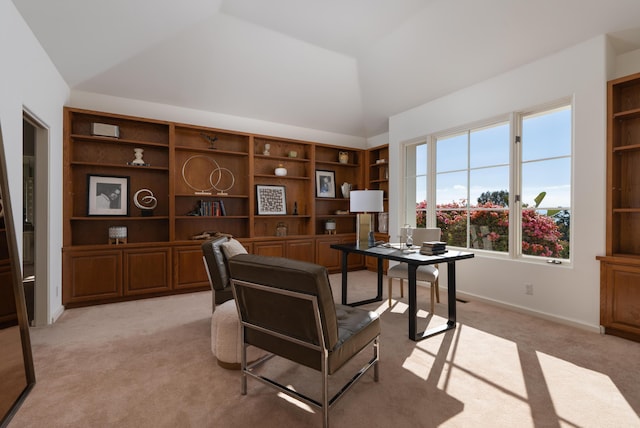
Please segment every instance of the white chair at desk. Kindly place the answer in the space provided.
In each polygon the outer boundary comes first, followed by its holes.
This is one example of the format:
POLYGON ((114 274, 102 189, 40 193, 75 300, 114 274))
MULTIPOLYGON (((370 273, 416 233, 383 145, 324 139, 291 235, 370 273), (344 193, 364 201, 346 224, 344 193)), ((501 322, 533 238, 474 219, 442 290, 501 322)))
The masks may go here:
MULTIPOLYGON (((430 265, 419 266, 416 271, 416 281, 430 282, 431 300, 431 313, 434 313, 435 307, 435 301, 440 302, 438 280, 438 264, 430 265)), ((388 293, 389 307, 392 303, 392 287, 394 278, 400 279, 400 295, 404 298, 403 281, 408 278, 408 265, 405 263, 400 263, 388 269, 387 273, 388 281, 388 293)), ((439 241, 441 237, 441 228, 413 228, 413 242, 415 247, 419 250, 423 242, 430 241, 439 241)), ((406 228, 401 228, 402 241, 404 242, 406 235, 406 228)))

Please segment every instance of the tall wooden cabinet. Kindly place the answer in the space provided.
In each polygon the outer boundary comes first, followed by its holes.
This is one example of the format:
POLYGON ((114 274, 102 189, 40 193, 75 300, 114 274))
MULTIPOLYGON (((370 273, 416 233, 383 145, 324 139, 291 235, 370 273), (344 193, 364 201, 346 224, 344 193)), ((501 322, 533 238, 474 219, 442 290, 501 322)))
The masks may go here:
MULTIPOLYGON (((249 251, 258 254, 287 257, 324 264, 333 273, 341 268, 333 262, 339 253, 328 246, 328 241, 351 242, 355 240, 355 216, 348 213, 349 200, 340 193, 339 184, 347 182, 364 189, 367 152, 362 150, 164 121, 70 108, 64 108, 64 151, 63 303, 69 307, 175 293, 209 289, 200 248, 201 241, 192 239, 204 232, 226 232, 239 239, 249 251), (126 179, 127 195, 122 201, 123 212, 100 212, 89 212, 89 200, 97 197, 96 186, 90 183, 89 176, 107 182, 110 178, 126 179), (276 214, 259 213, 256 188, 260 186, 277 186, 286 190, 285 212, 276 214), (315 184, 316 170, 331 171, 335 176, 336 196, 331 198, 317 198, 315 184), (141 196, 152 193, 158 203, 152 213, 136 206, 133 195, 142 190, 141 196), (127 240, 110 241, 109 230, 114 227, 127 227, 127 240), (118 137, 104 136, 94 130, 94 124, 104 124, 118 129, 118 137), (336 235, 325 235, 325 222, 330 218, 337 220, 336 235), (134 149, 142 149, 143 164, 136 166, 134 149), (280 167, 287 169, 285 175, 276 175, 275 170, 280 167), (340 161, 340 153, 348 153, 348 162, 340 161)), ((350 268, 364 268, 363 258, 350 259, 350 268)))
POLYGON ((608 82, 607 179, 607 201, 606 256, 597 257, 601 264, 601 308, 600 321, 606 333, 640 341, 640 73, 614 80, 608 82))

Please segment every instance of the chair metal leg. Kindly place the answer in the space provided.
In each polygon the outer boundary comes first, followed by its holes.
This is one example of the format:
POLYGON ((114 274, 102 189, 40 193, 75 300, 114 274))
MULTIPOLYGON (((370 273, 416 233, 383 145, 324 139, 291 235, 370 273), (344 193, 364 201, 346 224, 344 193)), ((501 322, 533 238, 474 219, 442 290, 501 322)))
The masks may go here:
POLYGON ((374 381, 377 382, 379 381, 379 341, 376 337, 373 347, 374 357, 376 360, 374 367, 374 381))
MULTIPOLYGON (((435 288, 436 299, 437 303, 440 303, 439 284, 439 277, 438 277, 433 285, 435 288)), ((438 265, 437 263, 434 267, 437 269, 438 269, 438 265)))
POLYGON ((322 359, 321 372, 322 370, 322 399, 323 421, 323 428, 329 428, 329 393, 328 386, 329 388, 328 373, 328 354, 329 353, 325 352, 322 359))
POLYGON ((246 373, 247 367, 247 345, 244 340, 245 332, 245 328, 241 326, 241 341, 242 345, 241 350, 242 348, 241 355, 241 395, 247 395, 247 377, 246 373))
POLYGON ((392 304, 392 292, 393 278, 389 277, 388 280, 388 301, 390 308, 392 304))
POLYGON ((435 311, 435 282, 430 284, 430 305, 431 313, 432 315, 435 311))
POLYGON ((400 279, 400 289, 401 297, 404 297, 403 284, 403 279, 400 279))

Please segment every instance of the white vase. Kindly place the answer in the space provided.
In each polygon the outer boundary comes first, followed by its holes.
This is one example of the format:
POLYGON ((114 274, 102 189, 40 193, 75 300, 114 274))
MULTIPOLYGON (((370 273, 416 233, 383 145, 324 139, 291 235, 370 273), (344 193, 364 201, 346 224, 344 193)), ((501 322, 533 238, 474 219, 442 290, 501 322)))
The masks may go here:
POLYGON ((350 196, 350 192, 352 188, 352 185, 346 182, 344 182, 341 186, 341 193, 342 191, 343 198, 349 198, 350 196))
POLYGON ((284 165, 280 164, 279 165, 274 171, 276 176, 286 176, 287 174, 287 169, 282 166, 284 165))

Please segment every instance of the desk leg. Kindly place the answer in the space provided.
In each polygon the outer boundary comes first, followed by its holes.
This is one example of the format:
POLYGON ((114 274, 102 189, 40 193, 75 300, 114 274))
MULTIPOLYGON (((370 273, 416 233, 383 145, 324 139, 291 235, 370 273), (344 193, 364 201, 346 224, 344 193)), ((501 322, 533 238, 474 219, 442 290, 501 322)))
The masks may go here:
POLYGON ((408 264, 408 289, 409 311, 409 338, 415 341, 420 340, 416 334, 417 328, 417 284, 416 275, 417 265, 408 264))
POLYGON ((347 263, 348 259, 348 252, 343 250, 342 255, 342 304, 352 306, 358 306, 374 302, 382 301, 383 287, 383 281, 384 267, 382 258, 378 258, 377 265, 377 294, 375 298, 367 299, 351 303, 347 303, 347 275, 348 267, 347 263))
POLYGON ((456 284, 455 261, 447 262, 448 270, 447 272, 448 276, 448 319, 446 324, 424 331, 416 333, 417 315, 417 306, 416 302, 417 298, 416 287, 416 272, 417 266, 409 265, 408 273, 409 283, 409 338, 415 341, 419 341, 455 328, 456 324, 456 284))
POLYGON ((455 328, 456 324, 456 306, 457 302, 456 297, 456 280, 455 261, 450 261, 452 262, 448 262, 448 272, 447 270, 448 277, 448 320, 447 325, 451 328, 455 328))
POLYGON ((377 261, 377 293, 376 300, 381 301, 382 301, 383 285, 384 261, 382 258, 378 258, 377 261))
POLYGON ((347 283, 348 261, 348 254, 346 251, 342 251, 341 258, 341 267, 342 289, 342 304, 347 306, 347 283))

